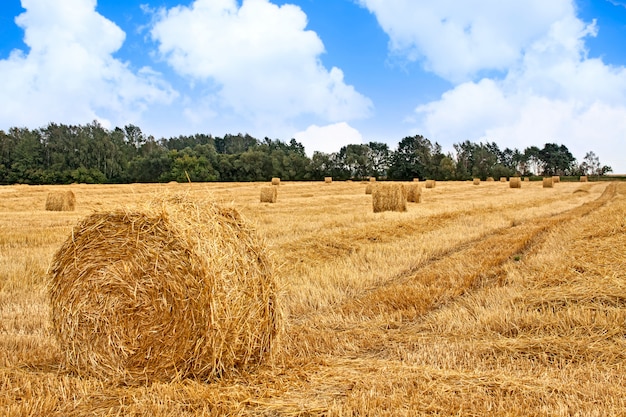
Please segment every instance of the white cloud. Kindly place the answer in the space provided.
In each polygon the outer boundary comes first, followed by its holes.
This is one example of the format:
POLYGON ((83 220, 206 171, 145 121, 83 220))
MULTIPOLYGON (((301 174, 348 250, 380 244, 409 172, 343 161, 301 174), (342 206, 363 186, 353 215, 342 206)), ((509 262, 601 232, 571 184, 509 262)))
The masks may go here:
POLYGON ((597 153, 603 163, 613 166, 616 171, 626 172, 626 158, 623 151, 626 134, 626 68, 606 65, 599 59, 589 59, 585 47, 585 39, 601 30, 594 22, 586 24, 577 18, 574 0, 507 2, 495 0, 477 0, 461 3, 450 0, 431 2, 423 0, 360 0, 361 4, 375 14, 381 26, 390 37, 390 48, 393 53, 402 54, 411 60, 421 60, 425 68, 457 84, 454 88, 442 94, 440 99, 418 106, 414 115, 415 131, 447 146, 466 140, 486 140, 523 150, 527 146, 553 142, 565 144, 580 161, 589 149, 597 153), (495 69, 500 76, 493 77, 495 69))
POLYGON ((553 22, 574 12, 571 0, 529 0, 525 1, 473 0, 460 2, 455 0, 360 0, 360 4, 375 14, 380 25, 390 38, 390 48, 394 53, 406 56, 410 61, 421 60, 426 69, 446 79, 457 82, 470 79, 481 70, 505 70, 521 58, 524 48, 546 33, 553 22))
POLYGON ((145 67, 135 74, 123 63, 111 57, 124 43, 125 35, 121 29, 95 11, 96 0, 66 0, 58 3, 45 0, 22 0, 22 6, 27 10, 16 18, 16 22, 25 32, 24 41, 29 48, 28 52, 14 50, 7 59, 0 60, 0 95, 8 101, 0 109, 0 127, 20 126, 39 127, 49 122, 66 123, 87 123, 95 119, 102 121, 104 125, 121 124, 136 120, 150 103, 169 102, 175 95, 156 73, 145 67))
POLYGON ((334 67, 327 71, 318 57, 324 52, 324 45, 315 32, 306 29, 307 18, 299 7, 291 5, 276 6, 267 0, 244 0, 239 8, 236 0, 195 0, 190 7, 181 6, 161 11, 151 32, 153 38, 158 42, 160 54, 176 72, 189 78, 191 82, 212 86, 210 93, 218 99, 213 110, 220 114, 226 111, 233 112, 258 126, 274 126, 305 115, 313 116, 327 122, 347 120, 364 117, 369 114, 372 102, 345 83, 343 72, 334 67))
POLYGON ((363 144, 363 139, 359 131, 344 122, 323 126, 311 125, 304 131, 299 132, 294 135, 295 139, 304 145, 306 153, 310 158, 315 151, 327 153, 337 152, 344 146, 352 144, 363 144))

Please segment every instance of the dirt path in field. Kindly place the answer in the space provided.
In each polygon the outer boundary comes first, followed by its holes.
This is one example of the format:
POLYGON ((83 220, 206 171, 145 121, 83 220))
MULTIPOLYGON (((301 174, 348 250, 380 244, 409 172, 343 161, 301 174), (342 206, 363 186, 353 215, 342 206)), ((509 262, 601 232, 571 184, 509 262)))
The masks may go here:
POLYGON ((596 199, 559 214, 532 219, 510 227, 498 229, 477 240, 461 244, 435 256, 415 269, 404 271, 381 284, 324 311, 305 317, 296 318, 287 331, 287 350, 292 356, 299 357, 320 354, 333 354, 348 355, 371 351, 372 347, 383 344, 386 337, 385 330, 397 328, 405 323, 414 321, 425 314, 446 304, 474 288, 487 285, 503 285, 504 274, 503 265, 510 260, 518 260, 530 253, 541 242, 543 237, 556 226, 587 215, 615 198, 618 186, 612 182, 606 188, 602 195, 596 199))

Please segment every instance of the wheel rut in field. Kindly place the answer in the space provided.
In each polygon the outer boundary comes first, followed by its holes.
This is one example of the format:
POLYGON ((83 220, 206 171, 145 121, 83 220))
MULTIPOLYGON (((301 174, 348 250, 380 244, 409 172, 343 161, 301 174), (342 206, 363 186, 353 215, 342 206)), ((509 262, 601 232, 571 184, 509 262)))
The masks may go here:
POLYGON ((287 338, 299 354, 306 352, 330 353, 351 352, 355 353, 362 350, 363 345, 371 345, 374 339, 385 337, 377 331, 386 326, 399 327, 398 322, 414 321, 425 314, 448 303, 471 289, 481 285, 502 284, 505 263, 517 256, 523 256, 538 245, 546 234, 560 224, 586 215, 606 204, 617 195, 616 183, 611 183, 597 199, 558 214, 534 219, 511 227, 498 229, 475 241, 459 245, 444 254, 436 256, 418 268, 404 271, 379 285, 316 314, 301 318, 292 325, 287 338))

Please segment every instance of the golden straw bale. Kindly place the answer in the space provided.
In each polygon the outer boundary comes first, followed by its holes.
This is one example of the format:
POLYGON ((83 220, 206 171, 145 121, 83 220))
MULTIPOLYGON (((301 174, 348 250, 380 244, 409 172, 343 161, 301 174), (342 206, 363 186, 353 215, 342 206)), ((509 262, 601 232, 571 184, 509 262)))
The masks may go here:
POLYGON ((406 189, 403 184, 391 183, 386 183, 380 184, 373 188, 372 193, 373 211, 376 213, 386 211, 392 211, 403 212, 407 210, 407 194, 406 189))
POLYGON ((422 191, 421 186, 417 183, 409 183, 406 187, 407 202, 421 203, 422 191))
POLYGON ((436 184, 436 181, 434 180, 426 180, 425 183, 425 188, 434 188, 436 184))
POLYGON ((489 177, 485 180, 488 182, 493 182, 495 181, 493 177, 489 177))
POLYGON ((325 177, 324 179, 325 183, 332 183, 332 177, 325 177))
POLYGON ((280 185, 281 180, 279 179, 281 178, 273 177, 271 180, 271 184, 274 185, 280 185))
POLYGON ((556 175, 552 177, 553 183, 553 184, 560 183, 560 176, 556 176, 556 175))
POLYGON ((580 178, 580 182, 588 182, 588 177, 586 176, 581 176, 580 178))
POLYGON ((70 190, 68 191, 57 191, 49 192, 47 196, 45 206, 45 210, 50 211, 74 211, 75 209, 76 199, 74 193, 70 190))
POLYGON ((81 376, 91 376, 122 384, 142 384, 154 381, 169 381, 190 377, 208 381, 228 374, 234 370, 253 370, 255 366, 270 359, 277 349, 282 323, 273 263, 264 243, 249 224, 235 209, 222 207, 207 201, 195 201, 184 195, 154 199, 146 208, 134 210, 124 209, 94 213, 81 220, 54 256, 49 272, 49 291, 53 329, 59 343, 63 368, 81 376))
POLYGON ((544 177, 543 180, 543 188, 553 188, 553 178, 551 177, 544 177))
POLYGON ((419 182, 420 181, 419 178, 414 178, 413 181, 415 182, 419 182))
POLYGON ((510 188, 521 188, 522 184, 521 178, 519 177, 511 177, 510 180, 510 188))
POLYGON ((500 182, 507 182, 507 178, 505 177, 500 177, 500 182))
POLYGON ((370 195, 372 194, 373 186, 374 188, 374 183, 370 182, 371 183, 368 183, 365 189, 365 193, 366 195, 370 195))
POLYGON ((277 199, 277 187, 273 186, 262 186, 260 192, 260 202, 263 203, 276 203, 277 199))
POLYGON ((529 177, 525 177, 524 180, 524 182, 530 182, 530 178, 529 177))
POLYGON ((481 181, 480 178, 474 178, 473 181, 473 185, 480 185, 481 181))
POLYGON ((376 178, 374 177, 369 177, 369 181, 372 182, 376 182, 376 178))

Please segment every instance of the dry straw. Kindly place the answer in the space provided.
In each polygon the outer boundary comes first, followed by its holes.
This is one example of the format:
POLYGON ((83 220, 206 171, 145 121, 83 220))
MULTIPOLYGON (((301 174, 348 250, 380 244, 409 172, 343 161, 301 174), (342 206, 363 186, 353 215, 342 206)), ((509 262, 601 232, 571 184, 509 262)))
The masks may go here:
POLYGON ((489 182, 493 182, 495 181, 493 177, 488 177, 486 181, 489 182))
POLYGON ((413 181, 415 182, 419 182, 420 181, 419 178, 414 178, 413 181))
POLYGON ((365 194, 367 195, 371 195, 375 184, 371 182, 369 183, 368 183, 365 189, 365 194))
POLYGON ((510 183, 510 188, 521 188, 522 185, 522 181, 520 177, 511 177, 510 180, 509 185, 510 183))
POLYGON ((332 177, 325 177, 324 179, 325 183, 332 183, 332 177))
POLYGON ((193 201, 183 194, 172 197, 155 199, 147 208, 139 210, 119 210, 93 213, 77 224, 70 236, 55 254, 49 271, 51 311, 54 332, 59 342, 64 368, 81 376, 95 376, 111 382, 129 384, 169 381, 187 377, 211 380, 235 370, 248 369, 272 357, 282 328, 282 320, 272 262, 265 245, 250 226, 235 209, 222 207, 207 201, 193 201))
POLYGON ((422 191, 421 186, 417 183, 409 183, 406 187, 407 202, 421 203, 422 191))
POLYGON ((263 203, 276 203, 277 199, 277 187, 273 186, 262 186, 260 190, 260 202, 263 203))
POLYGON ((580 182, 588 182, 588 177, 586 176, 581 176, 580 178, 580 182))
POLYGON ((473 185, 480 185, 481 181, 480 178, 474 178, 473 181, 473 185))
POLYGON ((436 181, 434 180, 426 180, 425 183, 425 188, 434 188, 436 184, 436 181))
POLYGON ((543 180, 543 188, 553 188, 553 178, 551 177, 544 177, 543 180))
POLYGON ((530 182, 530 178, 528 177, 524 177, 524 182, 530 182))
POLYGON ((384 184, 379 184, 373 188, 372 193, 373 211, 376 213, 387 211, 392 211, 403 212, 407 210, 407 194, 406 189, 403 184, 386 183, 384 184))
POLYGON ((45 206, 45 210, 50 211, 74 211, 75 207, 76 201, 74 193, 70 190, 71 191, 57 191, 49 192, 47 196, 45 206))
POLYGON ((553 183, 553 184, 560 183, 560 176, 554 176, 552 177, 553 183))
POLYGON ((279 179, 281 178, 273 177, 271 180, 271 184, 274 185, 280 185, 281 180, 279 179))
POLYGON ((376 182, 376 178, 374 177, 369 177, 369 181, 372 182, 376 182))
POLYGON ((500 182, 507 182, 507 178, 505 177, 500 177, 500 182))

